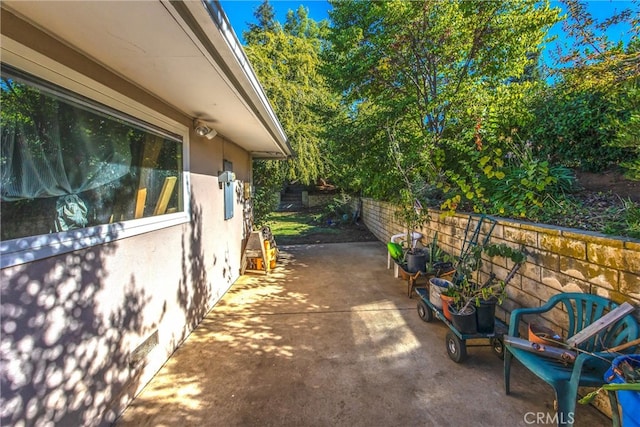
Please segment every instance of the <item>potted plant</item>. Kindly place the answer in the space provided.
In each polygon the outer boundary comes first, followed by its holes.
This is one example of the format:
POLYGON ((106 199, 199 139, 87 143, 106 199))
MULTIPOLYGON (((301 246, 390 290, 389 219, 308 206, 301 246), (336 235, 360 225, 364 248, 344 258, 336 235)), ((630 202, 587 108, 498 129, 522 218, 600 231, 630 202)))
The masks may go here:
POLYGON ((452 321, 452 317, 449 308, 450 304, 453 304, 458 297, 459 299, 459 293, 456 286, 452 284, 440 293, 440 297, 442 302, 442 306, 443 314, 447 320, 452 321))
POLYGON ((426 209, 422 209, 422 206, 418 200, 414 199, 412 204, 401 204, 401 206, 396 212, 396 217, 406 228, 406 237, 403 242, 403 256, 401 260, 394 258, 394 259, 402 269, 409 273, 426 272, 426 266, 429 259, 429 252, 422 248, 417 247, 418 236, 423 236, 415 230, 420 229, 429 218, 429 213, 426 209))
POLYGON ((406 259, 408 271, 414 273, 420 271, 426 271, 426 265, 428 254, 420 249, 416 248, 414 244, 413 233, 420 229, 429 219, 428 209, 423 209, 419 199, 429 185, 427 180, 415 163, 409 159, 401 148, 400 143, 403 138, 403 133, 397 134, 394 126, 389 126, 387 130, 390 152, 398 172, 398 189, 396 201, 399 207, 396 213, 396 217, 406 228, 407 237, 405 241, 407 245, 406 259))
POLYGON ((482 285, 472 282, 466 282, 462 287, 463 291, 463 298, 466 305, 473 305, 475 308, 477 332, 482 333, 493 333, 495 322, 495 306, 502 303, 506 297, 506 282, 503 280, 495 281, 495 276, 491 274, 489 280, 482 285))
MULTIPOLYGON (((417 199, 413 199, 413 203, 404 203, 396 213, 396 217, 405 225, 407 232, 407 236, 405 240, 404 268, 410 273, 415 273, 419 271, 426 272, 426 267, 429 257, 429 253, 421 248, 417 248, 414 243, 416 240, 413 235, 414 232, 422 227, 429 218, 428 210, 424 209, 417 199)), ((409 195, 405 195, 402 199, 407 199, 409 195)))
MULTIPOLYGON (((471 305, 475 310, 477 332, 486 333, 493 333, 495 321, 495 306, 502 303, 506 297, 506 286, 526 258, 524 252, 510 247, 505 244, 491 244, 472 248, 467 257, 458 261, 452 289, 447 290, 444 294, 455 299, 447 308, 455 314, 469 314, 471 305), (490 273, 488 279, 482 284, 478 283, 479 273, 482 263, 482 254, 492 257, 500 256, 511 260, 515 264, 504 280, 497 280, 494 273, 490 273)), ((453 321, 456 316, 451 316, 453 321)))
POLYGON ((454 285, 455 290, 446 293, 452 296, 453 300, 448 303, 448 311, 450 319, 455 328, 462 334, 472 334, 477 333, 477 326, 476 309, 471 293, 472 284, 465 279, 454 285))
POLYGON ((438 232, 436 231, 430 243, 426 249, 428 254, 426 270, 430 272, 436 277, 443 278, 447 278, 448 276, 452 276, 455 271, 453 267, 453 262, 454 258, 443 250, 438 245, 438 232))

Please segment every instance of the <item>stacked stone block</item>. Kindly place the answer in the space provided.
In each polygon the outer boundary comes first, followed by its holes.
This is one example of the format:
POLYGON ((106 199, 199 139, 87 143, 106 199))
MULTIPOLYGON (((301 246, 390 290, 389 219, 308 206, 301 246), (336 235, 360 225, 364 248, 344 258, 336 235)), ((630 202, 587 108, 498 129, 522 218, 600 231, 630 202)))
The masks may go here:
MULTIPOLYGON (((551 296, 561 292, 581 292, 601 295, 620 303, 627 301, 635 305, 640 306, 640 241, 635 239, 613 237, 591 232, 500 218, 495 218, 498 222, 491 234, 490 243, 504 243, 514 248, 522 249, 527 255, 527 260, 507 287, 508 299, 498 311, 498 316, 505 320, 513 309, 520 307, 536 307, 545 303, 551 296)), ((438 210, 430 210, 430 219, 420 231, 423 235, 422 245, 428 245, 437 230, 439 246, 448 253, 455 256, 460 255, 470 215, 461 213, 450 216, 442 216, 438 210)), ((406 228, 396 217, 397 207, 392 204, 364 198, 362 217, 369 230, 382 242, 388 242, 391 235, 406 232, 406 228)), ((500 258, 488 259, 484 260, 482 273, 486 276, 491 270, 500 278, 505 278, 512 265, 511 261, 500 258)), ((553 312, 538 321, 550 327, 566 331, 565 316, 560 312, 553 312)), ((484 238, 489 229, 486 223, 481 232, 480 241, 484 238)), ((477 216, 469 226, 470 232, 474 230, 477 223, 477 216)))

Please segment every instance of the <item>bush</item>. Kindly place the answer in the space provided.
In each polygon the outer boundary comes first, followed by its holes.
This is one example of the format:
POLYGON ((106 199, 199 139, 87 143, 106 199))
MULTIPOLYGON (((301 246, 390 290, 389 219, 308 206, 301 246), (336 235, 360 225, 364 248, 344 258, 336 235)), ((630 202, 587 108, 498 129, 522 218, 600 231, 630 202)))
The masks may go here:
POLYGON ((621 163, 630 158, 632 149, 621 146, 616 146, 612 144, 623 130, 622 124, 627 122, 626 112, 617 107, 611 100, 612 95, 594 91, 569 91, 561 84, 556 87, 550 88, 546 96, 542 96, 533 107, 536 117, 531 134, 536 142, 536 155, 553 163, 592 172, 599 172, 621 163))
POLYGON ((353 214, 352 197, 346 193, 342 192, 338 196, 334 197, 332 201, 323 209, 324 216, 328 219, 335 219, 337 223, 342 222, 346 222, 351 220, 353 214), (347 220, 345 221, 345 217, 347 220))
POLYGON ((278 192, 272 188, 266 187, 259 187, 255 186, 255 193, 253 196, 253 207, 254 229, 259 229, 267 224, 268 215, 276 209, 278 204, 278 192))
POLYGON ((630 200, 625 200, 622 208, 614 208, 610 209, 610 216, 607 217, 603 229, 603 233, 640 238, 640 205, 630 200))

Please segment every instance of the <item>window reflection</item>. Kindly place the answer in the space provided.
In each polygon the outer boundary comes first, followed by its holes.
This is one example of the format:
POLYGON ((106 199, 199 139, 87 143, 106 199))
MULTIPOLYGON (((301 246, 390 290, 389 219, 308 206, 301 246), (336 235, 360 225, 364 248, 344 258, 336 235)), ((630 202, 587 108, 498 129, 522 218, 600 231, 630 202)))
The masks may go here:
POLYGON ((154 131, 150 126, 100 105, 94 104, 63 90, 7 70, 3 66, 1 88, 1 146, 0 159, 1 181, 1 236, 3 241, 23 237, 50 233, 183 211, 182 158, 182 142, 179 138, 154 131))

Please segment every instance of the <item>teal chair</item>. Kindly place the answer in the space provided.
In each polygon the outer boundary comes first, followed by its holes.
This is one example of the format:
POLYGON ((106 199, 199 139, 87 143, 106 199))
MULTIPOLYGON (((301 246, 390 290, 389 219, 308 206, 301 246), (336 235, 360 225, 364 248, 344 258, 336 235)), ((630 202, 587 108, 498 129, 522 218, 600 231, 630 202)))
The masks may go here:
MULTIPOLYGON (((603 375, 611 366, 611 362, 620 353, 608 353, 605 349, 614 347, 638 338, 638 323, 631 312, 578 347, 589 353, 579 352, 574 363, 566 365, 562 361, 543 356, 537 353, 514 347, 505 342, 504 372, 505 392, 510 394, 510 374, 511 362, 514 357, 533 373, 553 387, 556 393, 558 426, 573 426, 577 396, 577 390, 579 386, 599 387, 605 383, 603 375)), ((541 307, 516 309, 511 314, 509 324, 509 336, 519 337, 519 325, 524 315, 538 315, 548 312, 557 306, 562 305, 568 317, 568 338, 576 334, 600 318, 618 304, 597 295, 577 293, 562 293, 553 296, 541 307)), ((624 351, 631 354, 635 348, 630 346, 624 351)))

